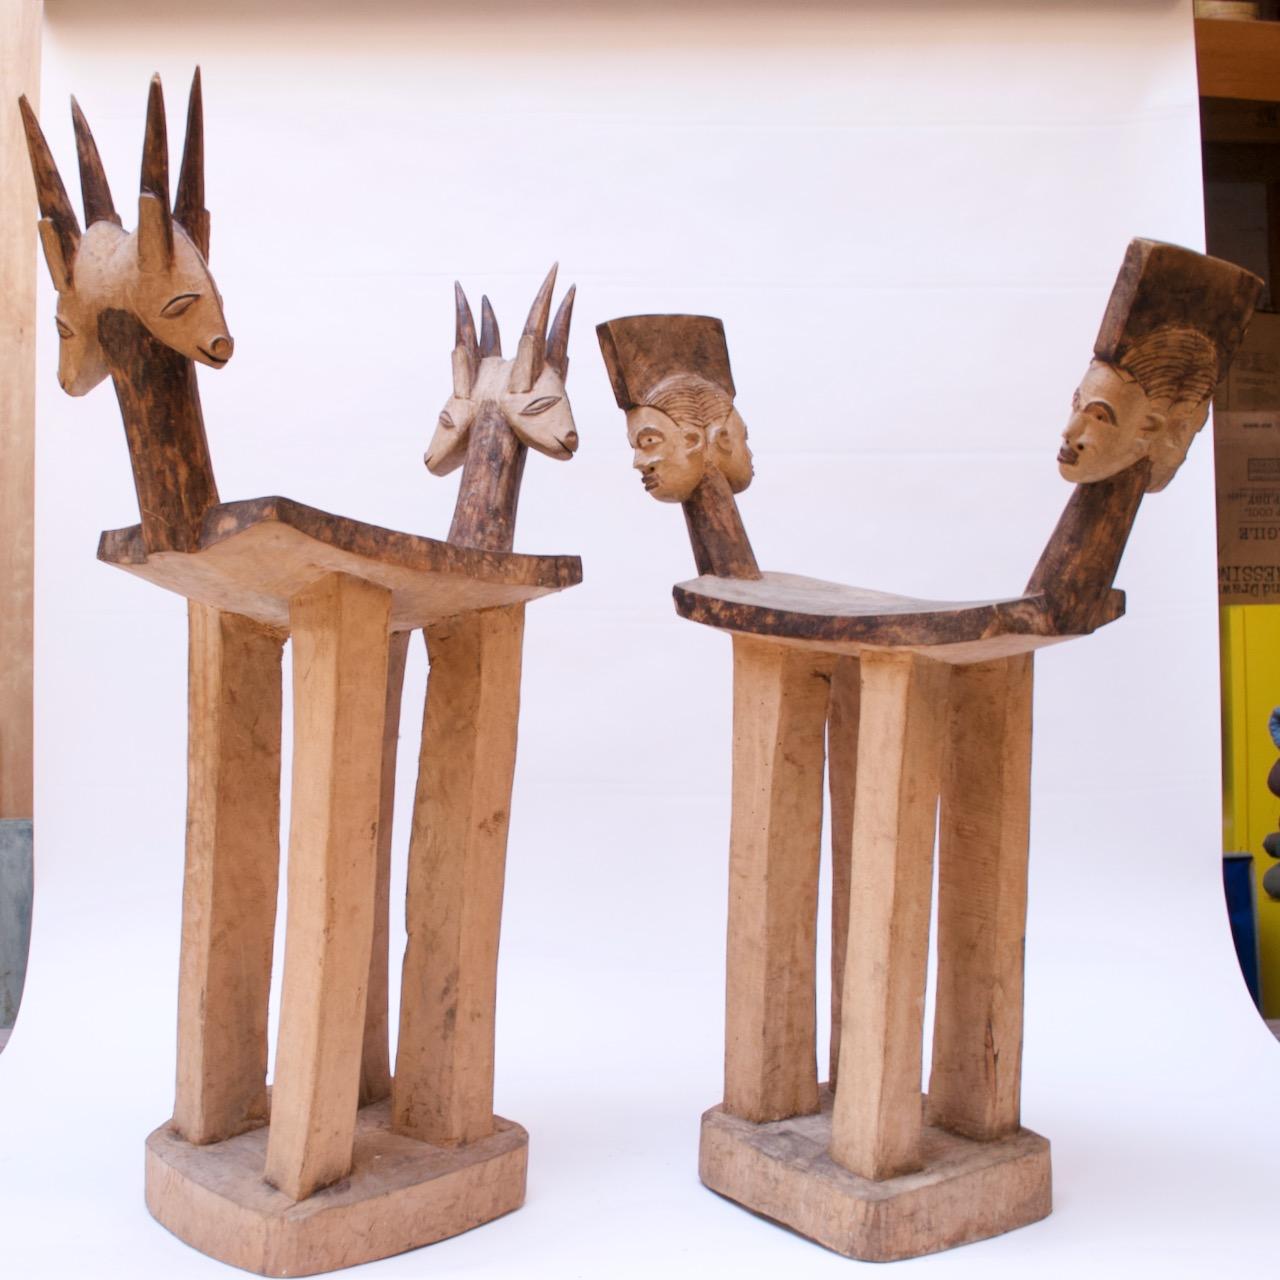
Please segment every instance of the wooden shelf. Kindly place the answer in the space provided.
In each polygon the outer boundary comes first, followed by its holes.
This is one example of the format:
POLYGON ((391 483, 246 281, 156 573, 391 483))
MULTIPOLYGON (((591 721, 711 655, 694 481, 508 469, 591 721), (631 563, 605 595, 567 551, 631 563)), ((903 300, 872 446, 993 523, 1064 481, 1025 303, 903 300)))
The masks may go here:
POLYGON ((1198 19, 1194 22, 1200 96, 1280 102, 1280 22, 1198 19))

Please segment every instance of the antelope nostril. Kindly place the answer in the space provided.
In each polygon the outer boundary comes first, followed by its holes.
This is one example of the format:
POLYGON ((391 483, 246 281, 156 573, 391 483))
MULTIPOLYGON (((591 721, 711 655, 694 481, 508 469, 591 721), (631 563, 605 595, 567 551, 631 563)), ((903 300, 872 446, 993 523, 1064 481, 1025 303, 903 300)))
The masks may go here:
POLYGON ((229 359, 234 348, 233 340, 229 336, 221 335, 212 341, 209 348, 210 353, 218 359, 229 359))
POLYGON ((574 430, 570 430, 560 441, 568 451, 574 451, 578 447, 579 441, 578 433, 574 430))

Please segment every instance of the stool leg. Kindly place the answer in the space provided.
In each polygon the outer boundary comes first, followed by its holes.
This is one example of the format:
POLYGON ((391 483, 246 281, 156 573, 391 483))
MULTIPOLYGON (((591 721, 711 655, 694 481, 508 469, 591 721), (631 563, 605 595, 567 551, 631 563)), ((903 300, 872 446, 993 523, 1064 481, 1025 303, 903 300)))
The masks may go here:
POLYGON ((367 996, 359 1102, 364 1106, 388 1097, 392 1091, 388 1041, 389 890, 394 801, 403 684, 410 632, 396 632, 390 636, 384 727, 381 757, 380 795, 376 861, 377 871, 374 913, 374 926, 367 996))
POLYGON ((749 1120, 764 1122, 817 1111, 815 951, 823 792, 824 733, 830 689, 831 660, 774 644, 734 637, 733 809, 731 831, 726 1003, 725 1110, 749 1120))
POLYGON ((516 749, 524 616, 523 605, 465 615, 426 629, 430 665, 413 827, 410 844, 406 917, 408 937, 403 970, 400 1027, 393 1090, 393 1125, 398 1132, 437 1145, 468 1143, 493 1133, 494 1017, 499 936, 511 794, 516 749))
POLYGON ((973 1139, 994 1139, 1019 1128, 1032 713, 1032 656, 1028 654, 953 670, 948 760, 944 773, 940 813, 938 935, 938 983, 929 1106, 929 1121, 973 1139))
POLYGON ((908 653, 864 653, 861 658, 861 698, 851 880, 851 905, 843 1004, 840 1079, 834 1102, 831 1157, 855 1173, 878 1181, 920 1168, 922 1024, 927 965, 933 854, 942 749, 946 726, 948 668, 908 653))
POLYGON ((192 602, 189 606, 189 701, 188 804, 179 992, 177 1078, 173 1125, 193 1144, 215 1143, 266 1122, 267 1114, 268 1005, 278 884, 281 732, 281 659, 284 636, 239 615, 192 602))
POLYGON ((832 859, 831 954, 831 1029, 829 1045, 829 1087, 834 1090, 837 1084, 841 1034, 843 988, 849 926, 850 883, 860 695, 860 672, 857 658, 841 658, 833 669, 827 727, 832 859))
POLYGON ((373 928, 383 720, 387 695, 390 592, 339 573, 319 580, 289 602, 294 650, 294 749, 285 960, 279 1036, 265 1179, 298 1201, 349 1173, 355 1127, 373 928))

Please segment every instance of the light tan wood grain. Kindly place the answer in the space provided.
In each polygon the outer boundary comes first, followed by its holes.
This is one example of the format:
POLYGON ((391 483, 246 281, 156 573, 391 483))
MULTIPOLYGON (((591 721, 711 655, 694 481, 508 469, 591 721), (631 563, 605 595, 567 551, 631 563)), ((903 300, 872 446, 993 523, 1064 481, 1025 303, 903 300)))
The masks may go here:
POLYGON ((389 592, 359 580, 335 574, 322 580, 291 602, 294 685, 294 737, 288 875, 288 906, 280 1024, 265 1175, 269 1182, 297 1201, 349 1173, 356 1113, 373 927, 384 710, 387 696, 389 592))
POLYGON ((493 1123, 494 1017, 500 921, 519 707, 524 611, 521 606, 472 614, 426 630, 430 664, 413 828, 410 843, 406 920, 408 936, 403 969, 399 1035, 393 1093, 393 1122, 398 1132, 437 1144, 470 1143, 488 1136, 493 1123))
POLYGON ((952 673, 947 759, 940 802, 937 989, 928 1115, 933 1123, 975 1139, 991 1139, 1016 1130, 1019 1124, 1023 1020, 1023 994, 1032 724, 1032 656, 1027 655, 1000 662, 957 668, 952 673))
POLYGON ((848 944, 854 807, 857 760, 860 696, 860 669, 856 659, 842 657, 833 667, 827 731, 832 867, 831 890, 831 977, 829 1063, 828 1085, 833 1090, 837 1087, 841 1036, 844 976, 848 944))
POLYGON ((934 842, 949 668, 905 654, 865 655, 861 661, 861 707, 854 819, 849 937, 844 984, 839 1086, 834 1104, 831 1157, 863 1178, 882 1179, 920 1169, 922 1023, 927 966, 934 842))
POLYGON ((217 1142, 267 1121, 268 1010, 279 865, 283 635, 250 620, 202 605, 189 605, 189 695, 188 800, 177 1048, 177 1083, 173 1122, 177 1131, 194 1144, 217 1142))
POLYGON ((360 1104, 364 1106, 390 1096, 391 1088, 388 993, 390 896, 390 876, 395 788, 403 686, 410 632, 396 632, 390 637, 381 765, 373 939, 371 952, 361 1073, 360 1104))
POLYGON ((0 85, 5 86, 0 116, 0 319, 0 602, 0 808, 0 820, 33 817, 32 743, 34 448, 36 309, 36 237, 32 182, 22 124, 15 101, 22 92, 34 103, 39 95, 42 0, 0 0, 0 85))
POLYGON ((850 1258, 882 1262, 919 1256, 994 1236, 1042 1219, 1050 1212, 1052 1198, 1049 1143, 1024 1128, 991 1142, 975 1142, 929 1126, 922 1131, 920 1147, 923 1170, 879 1181, 861 1177, 830 1158, 829 1152, 832 1122, 832 1093, 824 1086, 821 1092, 821 1112, 763 1125, 753 1125, 717 1107, 703 1114, 699 1164, 700 1179, 713 1190, 850 1258))
POLYGON ((210 1257, 267 1276, 298 1277, 349 1267, 426 1245, 469 1230, 520 1207, 525 1197, 528 1136, 522 1127, 497 1117, 491 1137, 451 1151, 423 1144, 392 1132, 387 1101, 362 1108, 357 1118, 350 1176, 298 1203, 261 1178, 268 1132, 262 1128, 211 1147, 191 1147, 166 1125, 152 1132, 146 1143, 146 1203, 153 1216, 179 1238, 210 1257))
POLYGON ((824 745, 830 666, 809 655, 738 637, 734 646, 733 809, 730 850, 724 1107, 733 1114, 758 1122, 814 1111, 817 1107, 815 959, 818 873, 821 848, 824 745))

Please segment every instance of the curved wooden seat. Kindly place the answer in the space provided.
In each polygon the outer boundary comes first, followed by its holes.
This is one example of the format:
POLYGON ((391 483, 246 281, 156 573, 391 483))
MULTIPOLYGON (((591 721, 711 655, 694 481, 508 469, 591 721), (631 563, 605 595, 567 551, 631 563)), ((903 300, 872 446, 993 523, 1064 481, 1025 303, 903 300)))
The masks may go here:
MULTIPOLYGON (((949 663, 968 663, 1025 652, 1070 638, 1056 627, 1051 607, 1042 593, 995 600, 956 602, 923 600, 791 574, 768 572, 753 580, 706 575, 677 585, 673 590, 677 613, 690 620, 738 633, 783 640, 829 652, 854 654, 869 649, 909 649, 949 663)), ((1099 626, 1116 619, 1124 613, 1124 592, 1112 590, 1099 626)))
POLYGON ((191 551, 146 551, 142 525, 102 533, 97 557, 190 599, 276 627, 288 628, 289 600, 324 575, 340 572, 391 590, 391 630, 414 630, 463 612, 517 604, 578 584, 583 576, 578 556, 539 556, 479 550, 388 529, 331 514, 282 497, 272 496, 215 505, 205 514, 197 547, 191 551))

